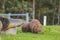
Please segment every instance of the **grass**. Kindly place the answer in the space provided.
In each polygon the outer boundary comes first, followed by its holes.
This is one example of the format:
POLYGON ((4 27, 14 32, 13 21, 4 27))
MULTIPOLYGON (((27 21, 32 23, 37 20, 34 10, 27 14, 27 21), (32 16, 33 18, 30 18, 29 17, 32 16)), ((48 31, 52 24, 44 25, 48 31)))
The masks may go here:
POLYGON ((17 34, 15 35, 10 35, 0 34, 0 40, 60 40, 60 26, 54 25, 56 26, 47 26, 43 27, 43 32, 41 34, 37 34, 29 33, 30 32, 26 33, 23 33, 20 27, 17 31, 17 34))

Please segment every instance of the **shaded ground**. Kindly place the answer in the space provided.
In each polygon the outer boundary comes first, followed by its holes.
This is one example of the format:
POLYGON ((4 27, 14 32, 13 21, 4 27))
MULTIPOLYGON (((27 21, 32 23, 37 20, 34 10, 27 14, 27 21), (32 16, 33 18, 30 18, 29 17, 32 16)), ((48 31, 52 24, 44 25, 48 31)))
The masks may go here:
POLYGON ((15 35, 10 35, 0 34, 0 40, 60 40, 60 26, 54 25, 56 26, 47 26, 43 27, 43 33, 42 34, 38 34, 28 33, 24 33, 20 30, 22 29, 20 27, 17 31, 17 34, 15 35))

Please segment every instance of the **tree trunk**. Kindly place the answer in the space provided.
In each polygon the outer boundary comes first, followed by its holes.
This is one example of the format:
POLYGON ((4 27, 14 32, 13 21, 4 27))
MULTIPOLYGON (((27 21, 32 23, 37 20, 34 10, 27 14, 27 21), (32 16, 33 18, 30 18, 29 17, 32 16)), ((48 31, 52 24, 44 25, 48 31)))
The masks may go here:
POLYGON ((58 8, 59 6, 58 11, 58 24, 60 24, 59 21, 60 23, 60 17, 59 19, 60 13, 60 0, 59 0, 59 4, 58 8))
POLYGON ((3 13, 5 13, 5 0, 3 0, 2 9, 3 7, 3 13))
POLYGON ((35 0, 33 0, 33 15, 32 16, 34 20, 35 18, 35 0))

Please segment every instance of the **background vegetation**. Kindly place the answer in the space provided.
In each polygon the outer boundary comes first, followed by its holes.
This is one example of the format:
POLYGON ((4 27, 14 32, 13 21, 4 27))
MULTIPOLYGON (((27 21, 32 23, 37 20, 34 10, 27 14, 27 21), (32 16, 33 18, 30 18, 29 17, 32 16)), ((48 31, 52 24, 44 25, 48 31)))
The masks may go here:
MULTIPOLYGON (((42 25, 43 23, 43 16, 46 15, 47 17, 47 24, 49 25, 56 24, 60 24, 60 0, 35 0, 35 18, 41 21, 42 25), (51 21, 51 19, 52 19, 52 20, 51 21)), ((10 13, 8 12, 13 13, 18 13, 16 14, 20 13, 18 14, 27 13, 28 12, 30 16, 31 19, 33 15, 32 16, 33 12, 33 0, 0 0, 0 13, 10 13)))

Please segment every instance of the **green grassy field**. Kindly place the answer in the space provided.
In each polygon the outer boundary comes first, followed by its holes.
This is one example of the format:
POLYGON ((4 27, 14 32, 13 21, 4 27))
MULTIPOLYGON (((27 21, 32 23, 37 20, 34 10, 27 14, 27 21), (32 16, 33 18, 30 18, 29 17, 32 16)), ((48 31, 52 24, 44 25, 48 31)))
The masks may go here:
POLYGON ((41 34, 37 34, 29 33, 30 32, 26 33, 23 33, 20 27, 17 31, 17 34, 15 35, 10 35, 0 34, 0 40, 60 40, 60 26, 54 25, 56 26, 47 26, 43 27, 43 32, 41 34))

